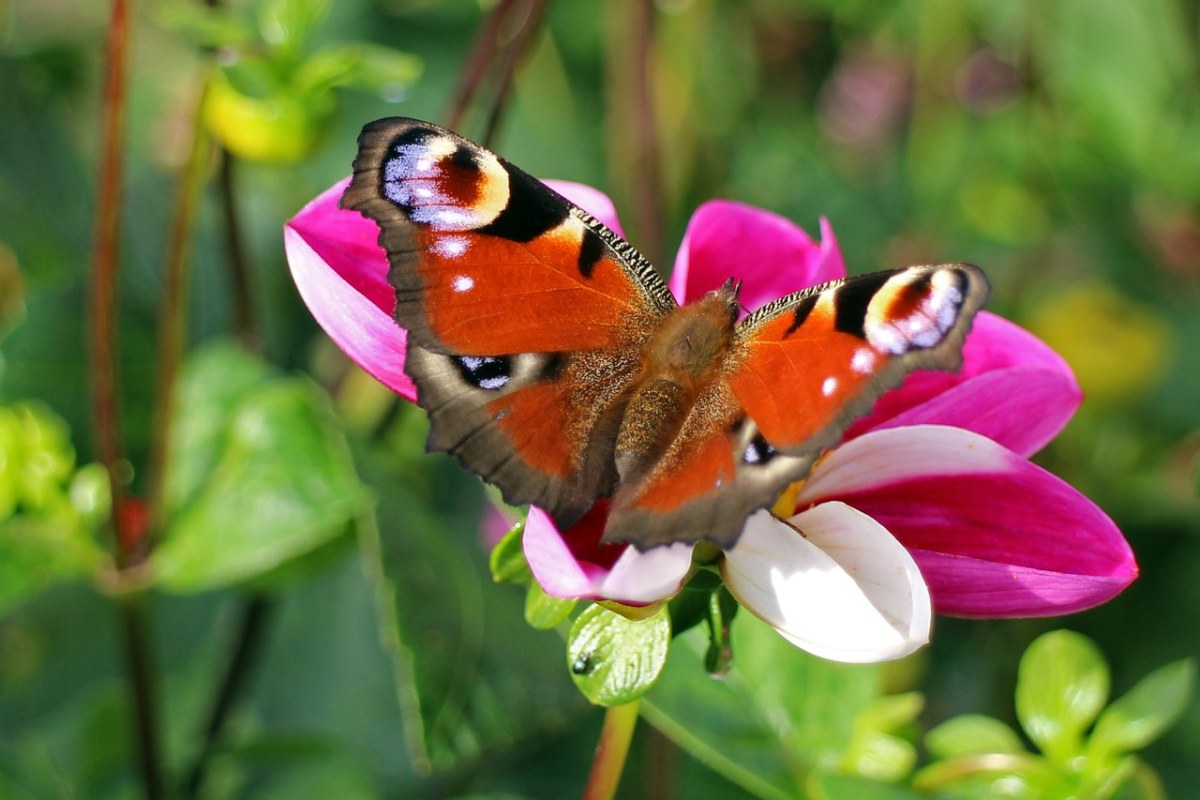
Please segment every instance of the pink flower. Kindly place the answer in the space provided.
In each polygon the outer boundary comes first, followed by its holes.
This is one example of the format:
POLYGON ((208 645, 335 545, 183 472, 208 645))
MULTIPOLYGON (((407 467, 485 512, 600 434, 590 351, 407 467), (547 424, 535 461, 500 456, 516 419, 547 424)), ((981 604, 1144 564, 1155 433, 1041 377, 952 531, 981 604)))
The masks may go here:
MULTIPOLYGON (((847 661, 872 661, 904 655, 927 641, 931 612, 982 617, 1059 615, 1087 608, 1111 599, 1136 577, 1137 567, 1126 541, 1106 514, 1067 484, 1026 460, 1061 430, 1082 399, 1066 362, 1029 333, 986 311, 978 316, 964 348, 964 368, 957 374, 914 372, 901 386, 880 398, 872 413, 852 426, 843 443, 820 460, 796 498, 796 513, 787 524, 763 511, 751 517, 738 543, 720 560, 724 581, 741 603, 799 646, 824 657, 847 661)), ((374 223, 336 207, 345 184, 339 183, 307 205, 285 228, 285 244, 295 283, 318 322, 349 356, 401 396, 414 400, 415 389, 403 371, 406 335, 389 317, 393 302, 374 223)), ((669 286, 683 303, 734 277, 743 281, 741 299, 751 309, 794 290, 844 276, 844 265, 830 226, 822 219, 820 244, 785 218, 741 204, 716 200, 698 208, 687 229, 669 286)), ((605 511, 602 503, 569 531, 559 532, 540 509, 531 508, 524 539, 526 556, 539 583, 549 594, 647 605, 675 594, 693 570, 691 546, 675 545, 640 552, 630 546, 598 544, 605 511)), ((601 193, 579 184, 553 183, 553 187, 619 232, 613 204, 601 193)))

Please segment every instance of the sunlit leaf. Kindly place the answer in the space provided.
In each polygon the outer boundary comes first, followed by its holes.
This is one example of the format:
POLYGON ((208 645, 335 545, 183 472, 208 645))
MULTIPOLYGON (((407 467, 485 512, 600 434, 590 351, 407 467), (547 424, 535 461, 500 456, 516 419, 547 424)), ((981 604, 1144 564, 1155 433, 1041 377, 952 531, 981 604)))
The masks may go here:
POLYGON ((1031 644, 1021 659, 1016 690, 1016 709, 1023 728, 1033 741, 1051 758, 1063 762, 1080 752, 1082 734, 1094 720, 1107 700, 1109 688, 1109 672, 1103 656, 1091 640, 1072 631, 1061 630, 1042 635, 1031 644))
POLYGON ((1099 754, 1129 752, 1143 748, 1156 739, 1183 713, 1192 695, 1195 677, 1195 662, 1189 659, 1169 664, 1156 670, 1141 680, 1128 692, 1103 711, 1098 720, 1089 742, 1091 752, 1099 754))
POLYGON ((665 606, 646 619, 632 620, 598 605, 592 605, 577 618, 568 636, 567 661, 572 678, 579 689, 592 702, 606 707, 625 704, 641 697, 658 679, 666 660, 670 639, 670 622, 665 606))

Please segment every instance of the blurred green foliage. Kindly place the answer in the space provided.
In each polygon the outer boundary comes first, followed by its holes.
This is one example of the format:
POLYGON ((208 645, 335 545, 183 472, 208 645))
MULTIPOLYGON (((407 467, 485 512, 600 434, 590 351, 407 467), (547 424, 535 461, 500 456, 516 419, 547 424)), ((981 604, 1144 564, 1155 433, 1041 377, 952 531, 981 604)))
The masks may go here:
MULTIPOLYGON (((895 0, 677 0, 656 4, 653 75, 661 222, 643 203, 646 175, 637 165, 629 4, 556 1, 521 68, 494 148, 536 175, 590 182, 613 195, 629 236, 665 269, 691 209, 710 196, 733 197, 783 213, 811 229, 828 216, 853 272, 922 261, 966 260, 984 265, 994 286, 992 307, 1040 334, 1072 362, 1091 400, 1039 461, 1099 501, 1126 533, 1141 563, 1141 579, 1111 604, 1068 620, 1092 639, 1048 631, 1057 621, 939 621, 930 649, 887 667, 837 667, 800 654, 746 614, 731 629, 719 603, 671 611, 682 632, 647 697, 622 796, 905 798, 914 768, 920 796, 979 797, 996 788, 1111 783, 1118 797, 1155 797, 1157 772, 1168 796, 1186 797, 1200 780, 1200 707, 1189 690, 1200 627, 1200 460, 1200 369, 1200 10, 1185 0, 895 0), (1027 768, 1017 782, 949 782, 956 770, 1001 753, 1027 768)), ((299 302, 283 261, 279 226, 306 201, 348 172, 362 123, 392 113, 442 120, 487 4, 412 0, 241 0, 223 4, 135 2, 120 293, 122 419, 134 497, 149 494, 155 328, 172 195, 188 146, 195 87, 209 80, 205 119, 216 138, 240 157, 236 192, 264 358, 222 343, 236 320, 217 197, 207 197, 196 230, 187 318, 190 355, 180 378, 161 545, 134 591, 148 592, 167 774, 178 779, 195 761, 245 597, 267 598, 271 607, 248 684, 209 760, 203 796, 570 796, 580 792, 601 720, 575 689, 559 633, 548 631, 571 610, 491 580, 479 531, 483 492, 448 459, 422 454, 423 417, 344 365, 299 302)), ((92 462, 84 304, 93 227, 106 2, 12 0, 0 15, 0 445, 0 797, 129 797, 136 789, 119 624, 107 592, 132 590, 112 572, 104 474, 92 462)), ((485 113, 475 108, 462 132, 478 136, 485 113)))

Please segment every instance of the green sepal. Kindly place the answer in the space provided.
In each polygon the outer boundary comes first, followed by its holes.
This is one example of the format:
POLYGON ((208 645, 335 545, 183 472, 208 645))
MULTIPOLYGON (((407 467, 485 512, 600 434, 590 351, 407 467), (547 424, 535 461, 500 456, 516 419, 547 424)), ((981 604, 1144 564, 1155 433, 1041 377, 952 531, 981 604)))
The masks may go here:
POLYGON ((496 543, 489 556, 489 567, 494 581, 498 583, 508 583, 527 586, 534 578, 523 553, 523 536, 526 520, 520 520, 496 543))
POLYGON ((524 609, 524 616, 527 623, 537 629, 553 629, 569 617, 578 602, 572 598, 559 598, 548 595, 536 580, 531 580, 527 588, 524 609))

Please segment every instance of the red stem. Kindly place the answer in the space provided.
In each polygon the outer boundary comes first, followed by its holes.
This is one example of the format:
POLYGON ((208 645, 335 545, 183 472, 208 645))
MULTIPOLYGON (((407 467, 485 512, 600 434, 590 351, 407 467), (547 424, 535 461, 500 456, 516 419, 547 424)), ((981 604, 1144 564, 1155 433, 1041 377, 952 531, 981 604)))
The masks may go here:
MULTIPOLYGON (((106 45, 107 58, 104 87, 101 154, 89 303, 90 384, 96 454, 109 475, 116 565, 121 569, 136 565, 144 557, 141 547, 143 526, 129 523, 121 466, 123 462, 117 375, 117 310, 116 305, 125 111, 125 97, 130 15, 127 0, 113 0, 106 45)), ((153 660, 142 594, 134 592, 119 600, 132 705, 134 710, 140 772, 144 796, 152 800, 163 797, 153 686, 153 660)))
POLYGON ((89 304, 90 377, 94 439, 97 457, 108 473, 112 496, 111 518, 115 538, 115 556, 118 567, 125 567, 136 561, 134 531, 123 523, 125 496, 121 466, 123 460, 117 380, 117 334, 116 297, 123 155, 122 151, 125 107, 125 82, 129 27, 127 0, 114 0, 106 44, 107 58, 104 88, 101 155, 89 304))

